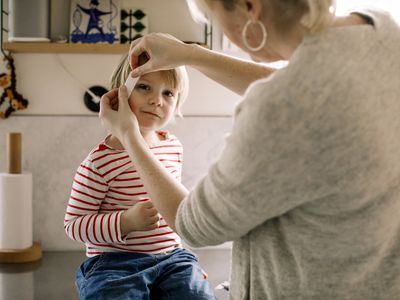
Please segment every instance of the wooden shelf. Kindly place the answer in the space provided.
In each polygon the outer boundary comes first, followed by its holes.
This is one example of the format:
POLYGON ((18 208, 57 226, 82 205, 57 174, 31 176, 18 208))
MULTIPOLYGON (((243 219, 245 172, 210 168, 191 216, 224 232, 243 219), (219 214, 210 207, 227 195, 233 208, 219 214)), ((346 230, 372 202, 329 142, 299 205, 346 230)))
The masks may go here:
POLYGON ((3 46, 5 50, 10 51, 16 53, 76 53, 109 54, 119 54, 126 53, 129 49, 129 44, 87 44, 59 43, 37 42, 5 42, 3 46))
MULTIPOLYGON (((3 49, 15 53, 76 53, 107 54, 122 54, 126 53, 129 49, 130 44, 98 44, 66 43, 37 42, 36 42, 4 42, 3 49)), ((195 43, 207 48, 209 46, 202 43, 188 41, 184 43, 195 43)))

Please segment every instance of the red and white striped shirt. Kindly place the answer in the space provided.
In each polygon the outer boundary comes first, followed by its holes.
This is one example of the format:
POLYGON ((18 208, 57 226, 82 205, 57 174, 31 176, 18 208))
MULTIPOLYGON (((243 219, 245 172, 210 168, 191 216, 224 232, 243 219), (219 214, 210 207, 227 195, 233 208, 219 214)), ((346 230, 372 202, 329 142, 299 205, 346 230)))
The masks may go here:
MULTIPOLYGON (((134 164, 125 150, 117 150, 110 148, 104 141, 94 148, 78 168, 73 181, 71 194, 68 204, 64 221, 64 227, 68 236, 72 239, 86 244, 86 254, 90 257, 105 252, 128 251, 154 254, 167 252, 181 246, 181 239, 166 223, 162 216, 160 220, 160 227, 150 231, 138 231, 132 232, 125 236, 121 236, 120 225, 120 219, 122 212, 128 209, 137 203, 143 201, 150 201, 149 197, 135 168, 134 164)), ((172 174, 180 181, 183 161, 183 146, 175 136, 162 133, 167 137, 158 145, 150 148, 153 153, 165 167, 172 174)))

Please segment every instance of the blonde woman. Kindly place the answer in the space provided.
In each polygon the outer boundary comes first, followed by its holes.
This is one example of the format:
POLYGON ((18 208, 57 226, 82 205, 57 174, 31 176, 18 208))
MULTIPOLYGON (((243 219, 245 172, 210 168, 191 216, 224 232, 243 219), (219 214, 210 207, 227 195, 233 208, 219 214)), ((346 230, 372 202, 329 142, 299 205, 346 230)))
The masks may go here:
MULTIPOLYGON (((233 127, 220 158, 190 193, 173 180, 151 156, 139 135, 134 115, 127 110, 110 110, 111 95, 102 98, 100 117, 107 128, 120 138, 131 156, 141 157, 139 170, 145 185, 158 187, 152 190, 153 204, 170 225, 192 246, 214 245, 233 240, 231 283, 231 299, 302 299, 306 300, 349 299, 353 300, 398 299, 400 294, 400 124, 400 54, 400 32, 398 24, 385 12, 373 9, 360 9, 341 17, 334 15, 334 3, 330 0, 200 0, 188 2, 196 16, 211 16, 229 38, 258 62, 288 60, 288 66, 276 71, 261 64, 241 61, 194 45, 186 45, 168 35, 152 34, 132 43, 130 54, 134 77, 150 71, 188 65, 197 69, 213 80, 245 97, 235 110, 233 127), (136 69, 138 55, 144 51, 148 53, 150 60, 136 69)), ((126 97, 119 93, 119 102, 126 102, 126 97)))

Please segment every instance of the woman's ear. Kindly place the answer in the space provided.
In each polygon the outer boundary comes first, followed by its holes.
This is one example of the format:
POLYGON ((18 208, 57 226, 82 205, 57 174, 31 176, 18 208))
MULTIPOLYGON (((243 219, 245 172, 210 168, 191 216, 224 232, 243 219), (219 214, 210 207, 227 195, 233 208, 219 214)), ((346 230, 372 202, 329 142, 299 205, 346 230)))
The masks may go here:
POLYGON ((258 0, 246 0, 245 3, 246 10, 249 15, 251 19, 256 20, 260 20, 262 11, 262 1, 258 0))

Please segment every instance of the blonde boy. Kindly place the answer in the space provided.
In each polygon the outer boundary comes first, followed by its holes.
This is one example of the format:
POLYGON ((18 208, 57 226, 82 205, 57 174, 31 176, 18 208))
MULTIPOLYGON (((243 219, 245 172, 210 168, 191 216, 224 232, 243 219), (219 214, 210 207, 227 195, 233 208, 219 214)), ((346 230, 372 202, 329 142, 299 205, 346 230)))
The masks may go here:
MULTIPOLYGON (((67 235, 74 240, 85 243, 88 258, 78 269, 76 281, 81 299, 215 299, 211 288, 205 278, 195 256, 190 252, 182 248, 180 237, 169 227, 154 207, 135 167, 135 160, 132 161, 120 142, 116 137, 109 135, 93 149, 79 167, 75 175, 65 217, 64 225, 67 235)), ((184 66, 170 70, 153 72, 140 77, 129 98, 129 107, 137 117, 141 133, 153 153, 165 167, 177 180, 181 179, 183 149, 181 144, 176 137, 161 129, 171 121, 175 115, 180 115, 180 109, 187 96, 188 90, 188 78, 184 66)), ((112 80, 112 88, 120 87, 127 79, 131 71, 126 55, 113 73, 112 80)))

